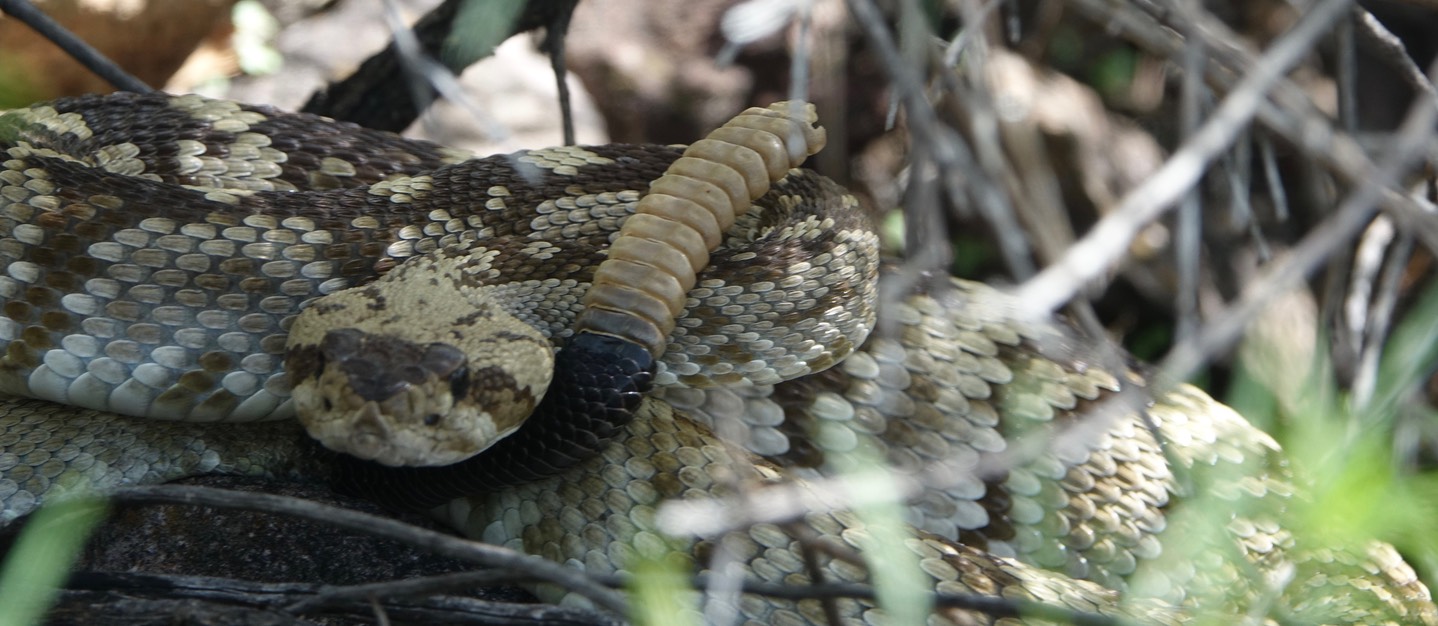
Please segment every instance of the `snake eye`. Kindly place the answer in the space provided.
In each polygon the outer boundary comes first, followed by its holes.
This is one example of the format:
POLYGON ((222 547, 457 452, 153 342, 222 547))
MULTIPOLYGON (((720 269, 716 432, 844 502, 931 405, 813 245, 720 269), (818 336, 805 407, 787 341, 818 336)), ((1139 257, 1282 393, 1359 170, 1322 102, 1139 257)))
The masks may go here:
POLYGON ((423 421, 426 426, 433 426, 437 425, 440 421, 442 417, 439 413, 432 413, 425 416, 423 421))
POLYGON ((462 365, 453 372, 449 378, 451 395, 452 401, 457 402, 466 397, 470 387, 470 379, 468 365, 462 365))

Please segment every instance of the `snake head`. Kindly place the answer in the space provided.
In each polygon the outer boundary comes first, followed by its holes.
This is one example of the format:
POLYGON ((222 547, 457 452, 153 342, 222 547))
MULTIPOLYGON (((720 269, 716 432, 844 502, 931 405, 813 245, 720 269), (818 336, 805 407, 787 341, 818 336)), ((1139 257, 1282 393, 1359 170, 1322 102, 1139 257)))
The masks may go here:
POLYGON ((391 466, 447 465, 467 459, 515 430, 537 405, 544 388, 518 381, 504 368, 472 357, 449 343, 419 341, 352 328, 328 330, 317 345, 293 348, 285 363, 295 382, 294 397, 297 415, 312 436, 330 449, 391 466))

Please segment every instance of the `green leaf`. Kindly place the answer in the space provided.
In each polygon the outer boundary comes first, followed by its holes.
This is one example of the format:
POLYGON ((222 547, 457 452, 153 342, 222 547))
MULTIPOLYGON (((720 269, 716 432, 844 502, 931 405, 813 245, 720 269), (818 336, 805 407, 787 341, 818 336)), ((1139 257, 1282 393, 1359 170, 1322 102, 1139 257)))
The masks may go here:
POLYGON ((683 599, 698 597, 687 578, 688 562, 683 558, 666 558, 660 556, 656 558, 643 558, 631 568, 634 575, 631 582, 633 622, 641 626, 684 626, 699 623, 699 616, 683 599))
POLYGON ((21 532, 0 571, 0 626, 26 626, 39 623, 54 602, 60 585, 64 582, 79 551, 95 526, 105 517, 106 505, 98 500, 83 500, 41 508, 21 532))
POLYGON ((493 54, 494 49, 509 37, 515 22, 526 3, 521 0, 468 0, 460 5, 450 33, 441 47, 440 61, 453 70, 464 68, 480 59, 493 54))

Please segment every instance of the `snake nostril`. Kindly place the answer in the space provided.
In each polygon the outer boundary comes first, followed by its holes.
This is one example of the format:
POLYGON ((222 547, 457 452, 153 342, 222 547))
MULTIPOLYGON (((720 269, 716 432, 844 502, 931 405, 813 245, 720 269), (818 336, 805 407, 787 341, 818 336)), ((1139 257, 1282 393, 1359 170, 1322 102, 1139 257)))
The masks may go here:
POLYGON ((452 402, 457 403, 467 397, 471 384, 468 365, 462 365, 451 374, 449 379, 452 402))
POLYGON ((333 410, 333 403, 331 399, 325 396, 322 401, 324 410, 329 411, 333 410))

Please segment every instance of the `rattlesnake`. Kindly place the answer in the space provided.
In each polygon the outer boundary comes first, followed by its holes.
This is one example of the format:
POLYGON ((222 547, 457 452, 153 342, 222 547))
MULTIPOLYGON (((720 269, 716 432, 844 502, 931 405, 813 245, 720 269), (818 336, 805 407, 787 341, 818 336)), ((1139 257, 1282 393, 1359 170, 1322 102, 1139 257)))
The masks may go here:
MULTIPOLYGON (((978 283, 943 279, 884 310, 887 328, 853 351, 818 352, 794 381, 760 378, 745 387, 704 387, 705 352, 668 351, 654 392, 599 454, 556 476, 450 501, 440 512, 467 533, 599 573, 622 571, 647 557, 717 568, 728 560, 762 581, 867 580, 865 569, 838 550, 808 555, 792 533, 859 549, 874 549, 873 519, 840 510, 821 478, 856 455, 887 460, 922 486, 905 511, 916 533, 896 543, 939 590, 1039 600, 1085 611, 1177 624, 1208 610, 1235 617, 1255 610, 1302 622, 1438 623, 1428 592, 1391 548, 1378 544, 1342 548, 1309 545, 1279 523, 1293 489, 1274 441, 1196 389, 1182 386, 1147 405, 1145 414, 1095 411, 1109 400, 1143 398, 1142 372, 1107 370, 1061 325, 1020 321, 1002 294, 978 283), (657 510, 661 499, 735 498, 728 515, 765 521, 723 536, 664 538, 657 510), (1178 471, 1209 491, 1218 521, 1175 515, 1178 471), (753 503, 776 493, 801 504, 798 526, 779 526, 753 503), (1055 446, 1021 447, 1047 435, 1055 446), (733 431, 728 443, 713 437, 714 429, 733 431), (1218 538, 1195 539, 1216 526, 1218 538)), ((276 367, 282 325, 268 318, 283 302, 310 298, 299 276, 318 286, 333 275, 309 276, 282 244, 305 240, 301 214, 279 219, 258 210, 215 225, 216 213, 181 202, 199 197, 231 207, 290 196, 342 215, 352 248, 370 258, 426 250, 404 234, 510 228, 434 209, 404 222, 342 208, 336 197, 378 197, 399 205, 429 192, 432 173, 463 157, 440 148, 311 118, 194 97, 118 96, 61 101, 0 119, 0 144, 9 154, 0 175, 0 297, 4 297, 5 392, 45 397, 55 388, 30 384, 39 365, 107 377, 114 365, 76 368, 54 349, 118 361, 132 357, 158 329, 136 314, 142 305, 183 339, 191 317, 203 329, 218 319, 261 334, 249 342, 234 338, 236 377, 179 373, 171 380, 139 367, 140 385, 160 381, 161 393, 138 396, 203 417, 225 412, 264 417, 284 403, 276 367), (267 174, 246 184, 340 186, 345 178, 364 178, 365 189, 270 195, 213 189, 230 169, 267 174), (172 269, 206 275, 195 252, 227 258, 207 262, 236 277, 205 300, 176 286, 172 269), (142 178, 163 159, 186 160, 198 192, 142 178), (92 161, 116 174, 100 176, 67 151, 66 141, 89 137, 96 147, 92 161), (151 155, 129 140, 137 113, 163 140, 151 155), (86 306, 105 314, 73 327, 55 312, 86 306), (392 242, 367 239, 357 225, 399 235, 392 242), (115 339, 117 348, 98 349, 84 337, 115 339), (236 399, 235 389, 265 389, 269 394, 236 399), (188 316, 169 297, 202 311, 188 316), (37 135, 60 143, 39 149, 37 135)), ((7 399, 0 409, 0 497, 6 522, 61 494, 127 481, 157 481, 202 471, 274 472, 304 455, 291 422, 226 425, 134 420, 109 411, 147 412, 113 403, 76 410, 41 400, 7 399)), ((531 224, 563 231, 585 215, 618 223, 680 151, 660 145, 545 149, 489 160, 495 177, 477 182, 478 204, 533 208, 531 224), (516 163, 538 164, 527 180, 516 163)), ((739 314, 777 288, 798 292, 787 309, 832 309, 805 279, 863 277, 852 256, 767 259, 742 249, 722 248, 685 303, 697 329, 710 314, 739 314)), ((822 178, 795 170, 755 204, 772 212, 820 195, 853 201, 822 178)), ((823 622, 823 604, 746 597, 734 607, 756 623, 823 622)), ((831 607, 842 619, 877 620, 884 614, 870 603, 844 599, 831 607)), ((331 289, 352 284, 367 273, 340 262, 331 289)), ((983 613, 946 609, 940 618, 962 623, 989 621, 983 613)), ((810 238, 843 230, 815 215, 810 238)), ((722 352, 730 330, 701 332, 722 352)), ((757 207, 737 228, 762 231, 757 207)), ((545 321, 561 337, 572 317, 545 321)), ((848 298, 872 286, 825 289, 848 298)))

